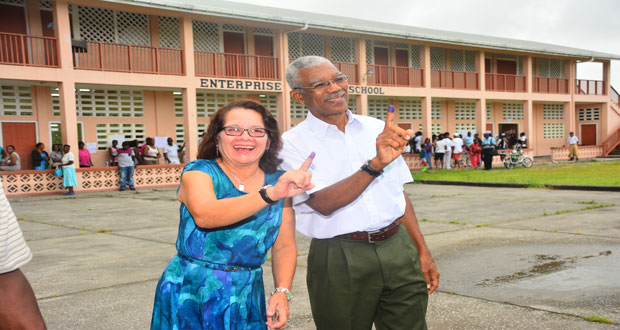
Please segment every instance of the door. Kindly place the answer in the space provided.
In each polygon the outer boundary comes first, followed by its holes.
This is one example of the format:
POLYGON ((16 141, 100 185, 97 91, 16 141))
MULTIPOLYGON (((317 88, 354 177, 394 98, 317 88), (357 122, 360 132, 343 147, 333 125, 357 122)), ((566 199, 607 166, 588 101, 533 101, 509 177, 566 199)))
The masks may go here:
POLYGON ((486 128, 484 132, 480 132, 479 134, 481 138, 483 134, 488 131, 489 132, 493 132, 493 123, 486 123, 486 128))
POLYGON ((274 57, 273 59, 274 53, 273 36, 255 35, 254 34, 255 54, 258 56, 254 62, 256 75, 259 78, 276 78, 276 61, 274 57))
POLYGON ((224 47, 224 58, 225 76, 230 77, 247 77, 247 66, 244 65, 244 57, 237 54, 244 54, 245 52, 244 33, 230 32, 227 31, 223 33, 224 47))
POLYGON ((499 60, 496 61, 497 73, 500 74, 505 74, 516 75, 517 73, 517 62, 515 61, 499 60))
MULTIPOLYGON (((36 123, 11 122, 2 122, 2 139, 3 147, 10 145, 15 146, 15 149, 21 159, 21 169, 24 170, 33 169, 32 162, 31 153, 34 149, 37 142, 36 137, 36 123)), ((45 147, 48 149, 49 145, 45 147)))
POLYGON ((389 65, 388 48, 376 47, 374 49, 374 62, 375 66, 374 79, 375 83, 382 85, 387 85, 388 81, 388 70, 387 66, 389 65))
POLYGON ((518 124, 499 124, 499 133, 501 139, 501 134, 505 134, 506 137, 508 141, 515 140, 516 137, 518 140, 518 124))
MULTIPOLYGON (((25 7, 4 4, 0 4, 0 32, 26 35, 28 32, 26 24, 25 7)), ((27 40, 22 38, 21 36, 9 35, 4 35, 0 37, 0 62, 5 63, 24 63, 25 59, 25 54, 27 54, 27 49, 22 50, 21 44, 26 44, 27 40)))
POLYGON ((579 127, 581 127, 581 131, 580 142, 581 145, 596 145, 597 143, 596 124, 583 124, 579 127))
POLYGON ((396 84, 400 86, 409 86, 409 54, 408 50, 404 49, 396 49, 395 53, 396 57, 396 66, 395 70, 396 80, 396 84))

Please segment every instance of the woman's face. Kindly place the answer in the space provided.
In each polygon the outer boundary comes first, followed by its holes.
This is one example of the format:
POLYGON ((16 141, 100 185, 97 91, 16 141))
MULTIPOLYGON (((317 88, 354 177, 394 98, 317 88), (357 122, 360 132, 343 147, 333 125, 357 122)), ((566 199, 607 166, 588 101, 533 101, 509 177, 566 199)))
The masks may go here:
POLYGON ((14 152, 14 148, 10 146, 6 147, 7 154, 8 152, 9 154, 13 152, 14 152))
MULTIPOLYGON (((266 150, 269 140, 267 134, 262 137, 255 137, 249 136, 249 131, 243 131, 240 136, 228 136, 223 129, 217 136, 219 151, 223 160, 240 165, 246 165, 258 162, 266 150)), ((243 108, 236 108, 231 110, 225 115, 223 127, 237 127, 242 129, 265 128, 262 115, 254 110, 243 108)))
POLYGON ((38 149, 40 150, 44 150, 45 149, 45 145, 43 144, 41 144, 38 149))
POLYGON ((59 151, 59 146, 55 144, 54 144, 52 148, 53 151, 59 151))
POLYGON ((83 143, 79 143, 78 146, 78 147, 80 150, 84 149, 84 144, 83 143))

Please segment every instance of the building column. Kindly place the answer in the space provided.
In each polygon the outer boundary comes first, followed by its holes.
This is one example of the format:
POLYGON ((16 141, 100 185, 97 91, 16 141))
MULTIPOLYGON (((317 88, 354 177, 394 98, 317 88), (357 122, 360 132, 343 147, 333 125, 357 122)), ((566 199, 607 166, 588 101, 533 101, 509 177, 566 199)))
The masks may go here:
POLYGON ((184 17, 180 19, 180 35, 181 47, 183 50, 183 60, 185 73, 188 78, 189 85, 182 89, 184 118, 185 148, 186 153, 185 156, 187 162, 194 160, 197 154, 198 148, 197 108, 196 101, 196 88, 193 82, 196 82, 195 75, 195 69, 193 39, 193 28, 192 19, 188 17, 184 17))
POLYGON ((573 131, 577 135, 576 126, 576 108, 574 98, 576 82, 576 61, 571 60, 569 63, 569 91, 570 99, 568 109, 569 109, 568 114, 570 114, 568 118, 568 124, 565 128, 565 137, 569 136, 568 132, 573 131))
POLYGON ((533 90, 533 57, 531 56, 526 56, 525 58, 524 73, 526 77, 526 93, 530 96, 533 90))
MULTIPOLYGON (((366 60, 366 40, 362 38, 356 40, 355 47, 356 57, 358 65, 358 72, 359 82, 360 86, 367 86, 367 80, 368 76, 366 73, 368 72, 366 60)), ((368 115, 368 96, 365 94, 361 94, 356 97, 356 113, 360 115, 368 115)))
POLYGON ((481 137, 486 130, 486 98, 482 97, 484 98, 476 99, 476 124, 477 128, 476 133, 478 133, 481 137))
POLYGON ((73 70, 73 59, 71 39, 71 28, 69 18, 68 3, 64 0, 58 0, 53 2, 53 12, 55 28, 54 30, 58 45, 59 63, 62 70, 73 70))
POLYGON ((604 95, 608 95, 611 96, 610 85, 611 87, 610 80, 610 61, 608 60, 603 62, 603 89, 604 95))
POLYGON ((483 51, 478 51, 476 55, 477 55, 476 60, 476 68, 479 74, 478 78, 478 82, 479 90, 481 91, 485 91, 486 89, 486 79, 485 58, 485 52, 483 51))
POLYGON ((283 132, 291 128, 291 108, 290 87, 286 81, 285 71, 289 63, 288 52, 288 33, 280 31, 276 32, 274 40, 275 56, 279 60, 278 62, 281 66, 278 70, 280 79, 283 81, 281 92, 277 94, 278 112, 279 120, 278 120, 280 131, 283 132))
POLYGON ((149 24, 150 32, 151 46, 154 47, 161 47, 160 39, 159 26, 159 16, 153 15, 149 15, 149 24))
POLYGON ((26 0, 27 19, 29 27, 29 31, 30 35, 42 36, 41 14, 40 16, 39 0, 26 0))
POLYGON ((431 64, 430 47, 429 45, 425 45, 422 49, 422 53, 421 55, 422 59, 423 77, 423 84, 426 89, 430 89, 431 87, 432 72, 431 71, 431 64))
POLYGON ((58 83, 61 126, 61 134, 63 143, 71 146, 71 150, 77 155, 78 144, 77 123, 75 93, 75 83, 72 81, 63 81, 58 83))
POLYGON ((422 109, 422 126, 423 136, 430 138, 432 137, 432 99, 429 95, 425 97, 422 97, 421 101, 422 109))
MULTIPOLYGON (((534 109, 533 100, 530 98, 524 101, 524 108, 526 117, 525 124, 525 130, 528 141, 527 140, 528 149, 532 149, 535 144, 538 137, 535 134, 533 123, 534 123, 534 109)), ((520 135, 520 132, 516 133, 520 135)))

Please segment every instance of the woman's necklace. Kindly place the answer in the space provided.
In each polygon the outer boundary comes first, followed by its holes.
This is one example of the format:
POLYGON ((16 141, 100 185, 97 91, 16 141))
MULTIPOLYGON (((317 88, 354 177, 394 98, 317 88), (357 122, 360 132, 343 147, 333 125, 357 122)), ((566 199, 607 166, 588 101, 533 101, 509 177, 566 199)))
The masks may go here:
POLYGON ((239 183, 238 190, 243 191, 244 191, 245 187, 244 183, 246 183, 255 177, 258 173, 260 169, 260 167, 258 167, 255 173, 249 178, 244 181, 246 182, 241 182, 241 181, 223 161, 221 163, 228 171, 239 183))

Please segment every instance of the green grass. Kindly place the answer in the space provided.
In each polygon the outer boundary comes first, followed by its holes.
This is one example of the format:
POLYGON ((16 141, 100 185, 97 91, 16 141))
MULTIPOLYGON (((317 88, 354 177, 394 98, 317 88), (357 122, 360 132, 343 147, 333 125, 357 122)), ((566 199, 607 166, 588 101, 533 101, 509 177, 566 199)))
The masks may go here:
POLYGON ((619 324, 617 323, 616 323, 602 316, 594 315, 593 316, 585 317, 582 318, 584 319, 591 322, 603 323, 615 325, 619 324))
POLYGON ((620 186, 620 161, 607 161, 603 162, 581 161, 583 162, 555 164, 548 163, 536 164, 530 169, 520 167, 510 170, 497 167, 490 171, 466 169, 460 170, 442 170, 421 172, 413 170, 412 174, 416 181, 425 180, 435 180, 477 182, 525 183, 531 188, 543 188, 545 184, 600 186, 620 186))

